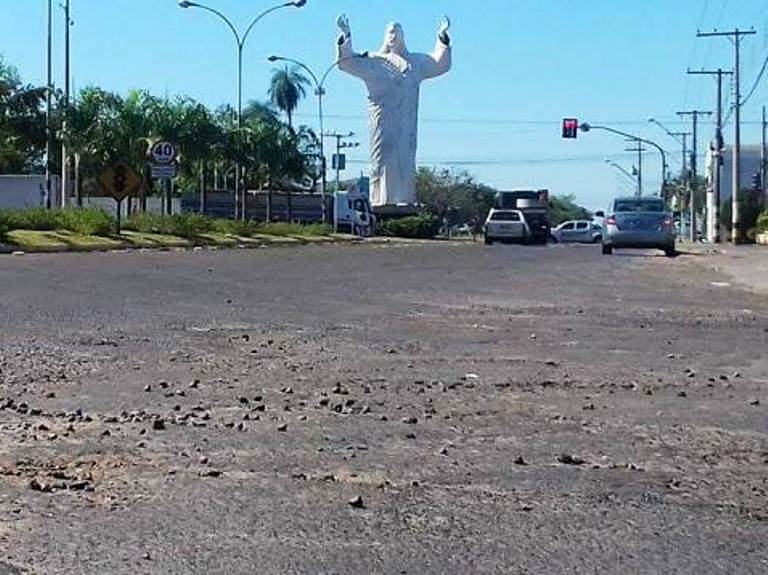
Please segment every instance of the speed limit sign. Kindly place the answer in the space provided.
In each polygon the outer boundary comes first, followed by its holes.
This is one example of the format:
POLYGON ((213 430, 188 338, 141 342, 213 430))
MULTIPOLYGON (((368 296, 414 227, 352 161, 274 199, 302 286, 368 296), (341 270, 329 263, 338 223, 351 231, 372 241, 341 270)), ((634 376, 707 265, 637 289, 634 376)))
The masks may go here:
POLYGON ((176 160, 177 154, 176 146, 169 142, 160 141, 151 146, 150 153, 151 159, 154 164, 161 165, 170 165, 176 160))

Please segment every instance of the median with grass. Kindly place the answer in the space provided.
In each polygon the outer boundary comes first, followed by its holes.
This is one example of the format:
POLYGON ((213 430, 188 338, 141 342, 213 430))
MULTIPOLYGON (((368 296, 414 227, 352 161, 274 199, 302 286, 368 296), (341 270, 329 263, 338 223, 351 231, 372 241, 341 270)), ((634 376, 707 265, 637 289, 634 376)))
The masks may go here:
POLYGON ((124 221, 118 234, 115 218, 101 210, 87 209, 47 210, 36 209, 0 211, 0 244, 4 244, 9 250, 31 252, 86 251, 139 248, 238 247, 336 242, 352 239, 347 237, 332 234, 332 227, 320 224, 306 225, 291 223, 261 223, 216 219, 194 214, 164 216, 155 214, 134 214, 124 221))

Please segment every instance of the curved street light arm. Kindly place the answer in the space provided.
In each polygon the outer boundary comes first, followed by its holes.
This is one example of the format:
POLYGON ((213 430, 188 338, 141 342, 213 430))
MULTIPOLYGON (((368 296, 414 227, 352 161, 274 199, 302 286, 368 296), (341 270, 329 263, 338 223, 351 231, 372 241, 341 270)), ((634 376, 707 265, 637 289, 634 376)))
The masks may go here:
POLYGON ((682 144, 682 140, 678 136, 678 135, 672 132, 663 124, 659 121, 654 118, 649 118, 649 122, 654 124, 663 130, 668 136, 672 138, 679 143, 682 144))
POLYGON ((192 7, 201 9, 210 12, 226 23, 234 35, 238 46, 242 46, 242 42, 239 33, 234 25, 223 13, 216 9, 196 2, 187 2, 179 5, 185 8, 192 7))
POLYGON ((303 6, 303 2, 301 5, 297 2, 287 2, 276 5, 266 10, 255 17, 246 30, 240 42, 240 46, 243 47, 256 24, 263 18, 267 15, 273 12, 282 8, 290 7, 294 6, 299 7, 303 6))
POLYGON ((612 160, 606 160, 606 163, 610 165, 618 170, 623 174, 629 178, 636 183, 636 177, 620 165, 612 160))

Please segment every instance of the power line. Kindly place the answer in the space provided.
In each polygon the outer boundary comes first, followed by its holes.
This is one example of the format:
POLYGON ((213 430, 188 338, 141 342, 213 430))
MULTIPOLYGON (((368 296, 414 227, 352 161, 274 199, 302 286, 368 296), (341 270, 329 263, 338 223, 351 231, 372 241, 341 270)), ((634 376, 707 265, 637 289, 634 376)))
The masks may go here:
POLYGON ((748 94, 742 101, 742 105, 746 105, 751 98, 754 94, 764 75, 768 66, 768 56, 766 56, 760 72, 757 77, 756 80, 748 94))
MULTIPOLYGON (((618 154, 614 153, 609 155, 604 154, 600 155, 579 156, 539 158, 526 158, 514 159, 508 158, 460 160, 454 159, 433 159, 421 158, 416 162, 421 165, 458 166, 482 166, 543 165, 565 163, 602 163, 608 157, 619 159, 635 158, 635 154, 618 154)), ((368 160, 349 159, 347 162, 351 164, 369 164, 368 160)))

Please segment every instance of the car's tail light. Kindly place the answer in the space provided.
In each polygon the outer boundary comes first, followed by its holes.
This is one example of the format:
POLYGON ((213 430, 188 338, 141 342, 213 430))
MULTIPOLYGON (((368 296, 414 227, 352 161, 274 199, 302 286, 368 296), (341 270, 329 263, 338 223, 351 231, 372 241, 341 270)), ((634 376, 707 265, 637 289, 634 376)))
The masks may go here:
POLYGON ((665 229, 669 229, 673 228, 674 224, 674 222, 673 218, 668 217, 664 219, 662 223, 662 227, 665 229))
POLYGON ((617 226, 618 225, 617 222, 616 217, 613 215, 610 216, 609 215, 605 221, 607 225, 617 226))

